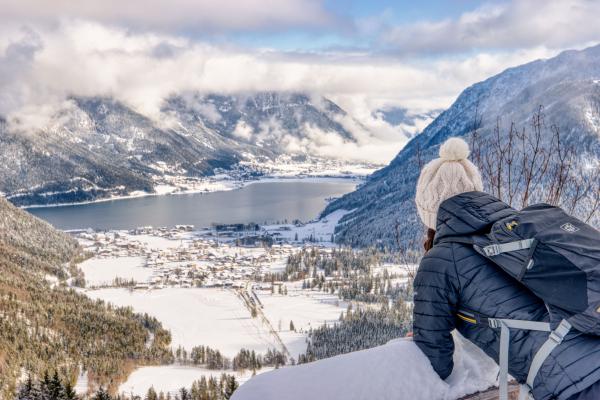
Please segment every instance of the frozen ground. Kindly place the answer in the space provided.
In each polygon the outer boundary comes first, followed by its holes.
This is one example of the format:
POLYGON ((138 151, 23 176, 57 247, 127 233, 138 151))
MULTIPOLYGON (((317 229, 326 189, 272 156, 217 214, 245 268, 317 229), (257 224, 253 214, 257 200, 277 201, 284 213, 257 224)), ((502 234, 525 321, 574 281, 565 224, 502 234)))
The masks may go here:
MULTIPOLYGON (((136 370, 130 375, 126 382, 121 385, 118 391, 127 395, 137 395, 143 398, 150 387, 154 387, 157 393, 161 391, 172 395, 176 394, 181 387, 185 387, 189 389, 194 381, 199 379, 203 376, 207 377, 212 376, 219 378, 222 373, 235 374, 238 383, 243 383, 251 377, 253 371, 246 371, 243 373, 234 373, 231 371, 219 371, 191 366, 170 365, 166 366, 153 366, 143 367, 136 370)), ((257 372, 263 372, 262 370, 257 372)))
POLYGON ((483 390, 495 385, 498 369, 494 361, 468 341, 457 335, 455 339, 456 346, 454 371, 446 381, 441 380, 431 366, 430 362, 412 341, 402 339, 393 341, 383 346, 339 356, 293 367, 287 367, 256 376, 243 385, 234 393, 233 400, 278 400, 284 398, 280 395, 285 392, 285 400, 319 400, 342 399, 365 400, 393 400, 400 399, 423 400, 454 400, 468 394, 483 390))
POLYGON ((146 282, 152 275, 152 269, 144 266, 145 262, 142 257, 112 257, 108 258, 92 258, 85 261, 79 265, 85 276, 87 286, 111 285, 116 277, 128 280, 132 279, 137 282, 146 282))
POLYGON ((242 348, 254 350, 262 354, 270 348, 278 348, 275 340, 258 319, 253 319, 248 311, 232 290, 201 288, 186 289, 178 288, 168 288, 151 291, 131 291, 127 289, 109 288, 111 289, 90 290, 86 292, 88 296, 105 300, 120 306, 131 306, 135 311, 149 314, 156 317, 172 334, 172 344, 174 348, 181 346, 189 350, 195 345, 205 345, 220 350, 226 357, 233 357, 242 348))

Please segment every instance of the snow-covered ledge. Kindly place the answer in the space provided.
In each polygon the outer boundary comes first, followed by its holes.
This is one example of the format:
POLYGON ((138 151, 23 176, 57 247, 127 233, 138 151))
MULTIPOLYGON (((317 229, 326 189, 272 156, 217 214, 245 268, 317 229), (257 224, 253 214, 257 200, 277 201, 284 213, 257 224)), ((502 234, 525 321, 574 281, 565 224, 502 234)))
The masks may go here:
POLYGON ((394 340, 385 345, 371 349, 338 356, 306 364, 279 369, 256 376, 240 387, 233 396, 233 400, 359 400, 404 400, 454 400, 475 392, 484 390, 497 384, 498 367, 496 363, 475 346, 455 332, 454 337, 456 348, 454 358, 455 366, 452 375, 444 381, 438 377, 427 358, 412 341, 404 339, 394 340))

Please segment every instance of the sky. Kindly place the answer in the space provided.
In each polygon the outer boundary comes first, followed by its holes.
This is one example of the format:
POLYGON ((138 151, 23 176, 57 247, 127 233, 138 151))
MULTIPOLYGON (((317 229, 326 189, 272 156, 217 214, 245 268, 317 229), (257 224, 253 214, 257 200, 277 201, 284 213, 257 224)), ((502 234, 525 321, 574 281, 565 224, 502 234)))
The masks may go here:
POLYGON ((377 110, 399 107, 414 115, 448 107, 464 88, 513 66, 553 56, 566 49, 580 49, 596 44, 600 38, 600 0, 516 0, 498 1, 450 0, 394 1, 386 0, 92 0, 0 0, 0 115, 23 132, 43 128, 68 101, 69 96, 110 96, 155 119, 160 119, 160 104, 170 95, 187 91, 233 93, 267 90, 298 91, 329 98, 346 110, 368 130, 363 138, 391 145, 369 151, 372 161, 387 162, 404 144, 407 138, 401 133, 420 131, 429 120, 419 120, 415 126, 394 127, 381 120, 377 110))

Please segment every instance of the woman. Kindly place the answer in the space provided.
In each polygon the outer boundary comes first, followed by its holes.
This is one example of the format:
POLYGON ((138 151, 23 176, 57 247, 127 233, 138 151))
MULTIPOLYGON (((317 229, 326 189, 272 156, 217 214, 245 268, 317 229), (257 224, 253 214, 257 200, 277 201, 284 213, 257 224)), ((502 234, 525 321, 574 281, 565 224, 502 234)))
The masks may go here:
MULTIPOLYGON (((482 192, 483 186, 478 168, 468 160, 469 150, 467 143, 460 138, 451 138, 440 147, 440 157, 425 165, 418 181, 416 193, 416 205, 420 218, 428 229, 425 245, 426 254, 422 260, 414 282, 414 341, 429 359, 435 370, 443 380, 452 373, 454 344, 450 331, 456 329, 466 338, 475 344, 498 363, 500 330, 457 317, 457 310, 467 310, 475 314, 489 317, 541 321, 548 321, 549 316, 544 303, 523 286, 477 252, 470 245, 442 241, 449 236, 467 236, 488 231, 492 222, 513 212, 512 208, 490 195, 482 192)), ((535 399, 584 400, 600 400, 600 339, 572 332, 546 359, 535 380, 532 392, 535 399)), ((509 372, 518 382, 525 382, 534 355, 549 336, 546 332, 513 330, 510 340, 509 372)))

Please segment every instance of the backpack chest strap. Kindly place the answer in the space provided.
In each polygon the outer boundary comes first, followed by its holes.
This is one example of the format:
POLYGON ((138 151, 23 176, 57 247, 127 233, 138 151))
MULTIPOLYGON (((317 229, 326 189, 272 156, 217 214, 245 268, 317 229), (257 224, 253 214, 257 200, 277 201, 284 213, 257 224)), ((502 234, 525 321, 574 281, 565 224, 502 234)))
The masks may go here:
POLYGON ((533 245, 534 239, 526 239, 510 242, 498 244, 493 244, 485 246, 481 249, 486 256, 490 257, 498 255, 504 253, 528 249, 533 245))

